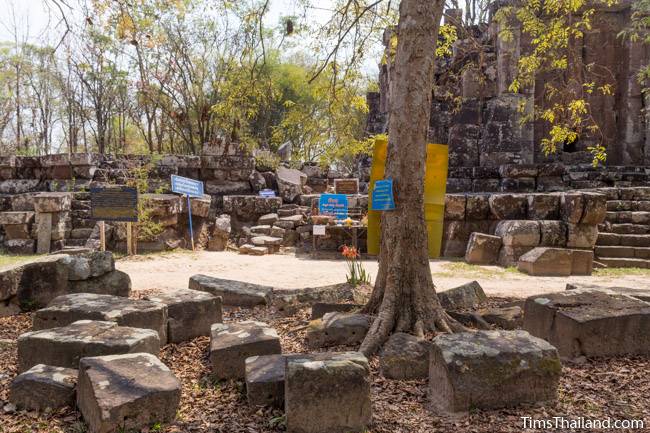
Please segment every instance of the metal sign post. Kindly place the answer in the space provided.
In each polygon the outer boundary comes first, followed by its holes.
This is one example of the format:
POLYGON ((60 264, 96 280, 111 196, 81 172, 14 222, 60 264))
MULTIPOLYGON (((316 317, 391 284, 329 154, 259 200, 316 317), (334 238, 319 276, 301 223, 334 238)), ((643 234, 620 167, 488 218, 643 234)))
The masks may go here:
POLYGON ((187 195, 187 203, 189 222, 189 228, 192 250, 195 251, 195 247, 193 231, 192 214, 191 197, 202 197, 204 194, 204 187, 203 182, 175 175, 171 175, 171 181, 172 191, 176 193, 187 195))

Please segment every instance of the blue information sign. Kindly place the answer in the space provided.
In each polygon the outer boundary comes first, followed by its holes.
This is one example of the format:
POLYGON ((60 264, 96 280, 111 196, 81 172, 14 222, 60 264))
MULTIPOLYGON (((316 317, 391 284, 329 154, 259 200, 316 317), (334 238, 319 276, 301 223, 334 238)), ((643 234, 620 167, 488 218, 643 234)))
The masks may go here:
POLYGON ((371 202, 371 210, 380 211, 395 210, 395 205, 393 191, 393 179, 377 180, 372 191, 371 202))
POLYGON ((319 205, 319 213, 322 215, 326 215, 335 216, 337 220, 342 220, 348 218, 348 200, 346 194, 324 194, 320 196, 319 205))
POLYGON ((202 197, 204 194, 204 187, 203 182, 175 175, 171 175, 171 179, 172 191, 176 193, 185 194, 192 197, 202 197))

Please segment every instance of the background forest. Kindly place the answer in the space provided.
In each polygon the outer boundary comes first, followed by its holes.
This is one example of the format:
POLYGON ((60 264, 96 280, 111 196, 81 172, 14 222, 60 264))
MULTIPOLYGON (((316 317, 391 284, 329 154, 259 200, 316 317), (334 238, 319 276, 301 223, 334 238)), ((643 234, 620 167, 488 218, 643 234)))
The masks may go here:
MULTIPOLYGON (((43 3, 52 13, 52 27, 59 30, 56 37, 50 35, 48 43, 38 44, 25 40, 24 28, 8 0, 5 5, 9 8, 1 25, 14 39, 0 44, 0 154, 36 155, 73 152, 126 153, 200 153, 203 145, 219 142, 237 142, 250 149, 274 150, 286 143, 291 145, 296 160, 326 163, 367 149, 363 134, 366 111, 365 94, 369 87, 363 53, 347 52, 345 68, 333 57, 322 63, 318 54, 328 52, 319 42, 334 24, 335 16, 318 28, 309 26, 300 6, 294 7, 295 16, 282 16, 273 24, 267 17, 269 1, 148 0, 126 1, 69 0, 43 3), (295 49, 307 43, 313 44, 313 49, 295 49)), ((384 21, 355 24, 379 28, 388 22, 384 21)), ((366 37, 375 37, 379 32, 365 31, 366 37)), ((346 47, 337 47, 340 56, 346 47)))

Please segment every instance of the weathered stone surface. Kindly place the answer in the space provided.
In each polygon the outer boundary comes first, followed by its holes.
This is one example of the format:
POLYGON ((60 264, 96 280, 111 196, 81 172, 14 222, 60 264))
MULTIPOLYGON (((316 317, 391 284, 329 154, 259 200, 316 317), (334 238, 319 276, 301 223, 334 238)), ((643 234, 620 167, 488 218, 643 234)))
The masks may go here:
POLYGON ((348 313, 361 308, 363 306, 359 304, 347 304, 333 303, 317 302, 312 305, 311 312, 311 319, 314 320, 322 318, 325 314, 333 312, 337 312, 348 313))
POLYGON ((283 408, 284 404, 285 371, 286 363, 286 355, 265 355, 248 357, 245 361, 245 374, 248 403, 255 406, 270 406, 279 408, 283 408))
POLYGON ((519 306, 515 305, 515 306, 492 308, 482 314, 483 319, 487 322, 498 326, 501 328, 508 330, 513 330, 519 328, 523 325, 523 309, 519 306))
POLYGON ((487 301, 487 296, 480 285, 476 280, 461 286, 444 291, 438 292, 438 297, 443 308, 451 310, 467 309, 476 307, 482 303, 487 301))
POLYGON ((276 171, 276 176, 280 197, 287 203, 293 203, 303 192, 302 186, 306 183, 307 177, 306 175, 298 170, 286 168, 281 166, 276 171))
POLYGON ((650 288, 642 287, 625 287, 601 285, 582 283, 567 283, 566 290, 586 289, 591 290, 599 290, 607 293, 612 292, 626 295, 646 302, 650 302, 650 288))
POLYGON ((257 225, 259 226, 255 226, 251 227, 251 233, 257 235, 270 235, 271 230, 271 226, 269 225, 257 225))
POLYGON ((395 333, 389 337, 382 350, 379 356, 381 374, 385 377, 391 379, 402 380, 423 379, 428 377, 429 367, 429 354, 431 343, 425 340, 406 333, 395 333))
POLYGON ((584 207, 584 203, 583 194, 578 192, 569 192, 561 194, 560 210, 563 221, 573 224, 579 223, 582 218, 584 207))
POLYGON ((48 256, 26 264, 13 267, 0 273, 0 300, 8 299, 13 296, 17 296, 17 301, 23 311, 28 311, 43 307, 55 297, 66 293, 68 288, 68 268, 62 261, 63 256, 48 256))
POLYGON ((575 249, 571 250, 572 260, 571 275, 591 275, 593 271, 594 252, 591 250, 580 250, 575 249))
POLYGON ((156 357, 147 353, 134 353, 123 355, 86 357, 81 360, 79 367, 79 376, 77 396, 77 405, 91 433, 111 433, 117 431, 139 431, 143 428, 149 428, 154 424, 172 421, 175 417, 181 399, 181 383, 168 368, 156 357))
POLYGON ((33 197, 34 209, 36 212, 49 213, 67 211, 71 210, 72 194, 68 193, 47 192, 38 194, 33 197))
POLYGON ((565 247, 567 242, 567 226, 565 222, 561 221, 543 220, 539 221, 541 238, 540 239, 540 246, 557 247, 565 247))
POLYGON ((158 332, 161 342, 167 342, 167 324, 168 310, 166 305, 144 300, 138 300, 115 296, 85 293, 77 293, 56 297, 46 308, 36 311, 33 318, 33 329, 38 330, 64 326, 80 320, 89 320, 112 321, 121 326, 149 329, 158 332))
POLYGON ((467 197, 463 194, 446 194, 445 197, 445 206, 444 210, 445 212, 444 216, 445 220, 456 220, 461 221, 465 220, 466 205, 467 201, 467 197))
POLYGON ((251 239, 252 244, 256 246, 279 246, 282 244, 283 238, 277 238, 269 236, 256 236, 251 239))
POLYGON ((505 267, 517 266, 519 258, 534 248, 535 247, 529 246, 513 246, 503 245, 499 253, 499 265, 505 267))
POLYGON ((592 249, 596 243, 598 236, 598 228, 596 225, 576 224, 569 223, 567 233, 567 247, 572 248, 587 248, 592 249))
POLYGON ((489 265, 497 263, 500 249, 502 245, 502 241, 500 237, 481 233, 473 232, 470 236, 465 255, 465 261, 470 264, 489 265))
POLYGON ((484 195, 468 195, 467 198, 465 216, 467 220, 483 220, 487 219, 490 213, 490 208, 488 196, 484 195))
POLYGON ((77 381, 78 371, 75 369, 39 364, 20 374, 12 381, 8 400, 19 409, 28 410, 43 411, 47 409, 56 410, 62 407, 74 405, 75 397, 75 389, 77 381))
POLYGON ((228 280, 199 274, 191 277, 189 283, 189 289, 207 292, 215 296, 221 297, 223 305, 230 306, 235 306, 252 307, 256 305, 270 305, 274 288, 268 286, 264 286, 232 280, 228 280))
POLYGON ((110 251, 103 252, 97 251, 84 254, 68 255, 61 260, 69 267, 69 272, 68 279, 74 281, 85 280, 92 277, 99 277, 115 270, 113 255, 110 251))
POLYGON ((557 220, 560 214, 560 196, 555 194, 532 194, 527 196, 528 202, 528 219, 535 220, 557 220))
POLYGON ((245 360, 250 357, 255 356, 281 354, 281 346, 279 337, 276 331, 265 323, 253 321, 245 321, 236 323, 222 324, 214 324, 211 329, 210 356, 213 376, 218 379, 240 379, 245 377, 245 360))
POLYGON ((533 296, 526 300, 524 311, 524 328, 532 334, 548 341, 556 347, 561 355, 566 357, 595 356, 650 355, 650 304, 622 294, 612 294, 597 290, 583 289, 533 296))
MULTIPOLYGON (((194 217, 208 218, 210 213, 210 209, 212 200, 212 197, 208 195, 205 195, 201 197, 192 197, 190 200, 192 215, 194 217)), ((187 201, 185 200, 182 205, 182 213, 187 213, 187 201)))
POLYGON ((541 247, 536 247, 519 258, 518 265, 519 271, 535 276, 567 276, 571 275, 572 267, 572 257, 571 250, 557 248, 541 247))
POLYGON ((315 348, 343 345, 353 345, 360 344, 368 331, 371 323, 371 317, 363 314, 331 312, 324 315, 321 319, 313 320, 310 324, 306 334, 306 342, 308 346, 315 348))
POLYGON ((174 289, 147 296, 143 299, 166 305, 168 309, 167 335, 169 343, 177 343, 190 340, 197 337, 210 335, 211 324, 222 323, 222 313, 221 298, 205 292, 186 289, 174 289))
POLYGON ((527 196, 523 194, 492 194, 489 198, 491 217, 498 220, 514 220, 526 218, 527 212, 527 196))
POLYGON ((4 246, 7 253, 14 255, 31 255, 35 253, 36 247, 36 241, 32 239, 9 239, 5 241, 4 246))
POLYGON ((118 270, 114 270, 97 277, 79 281, 69 281, 69 293, 86 293, 106 295, 116 296, 128 298, 131 291, 131 280, 128 274, 118 270))
POLYGON ((287 359, 285 386, 285 406, 287 429, 288 433, 338 433, 365 432, 371 423, 370 372, 368 361, 363 355, 357 352, 345 352, 343 353, 326 353, 292 357, 287 359))
POLYGON ((492 409, 555 400, 557 393, 557 388, 561 370, 561 365, 556 349, 544 340, 532 336, 524 331, 478 331, 449 334, 443 334, 435 338, 430 358, 429 395, 434 408, 441 413, 465 412, 475 408, 492 409))
POLYGON ((532 247, 539 245, 541 237, 540 230, 540 226, 538 221, 518 220, 507 220, 505 221, 500 221, 495 228, 495 235, 502 238, 503 245, 517 247, 527 246, 532 247))
POLYGON ((118 326, 115 322, 80 320, 66 326, 30 332, 20 335, 18 339, 18 369, 22 372, 38 364, 42 364, 61 367, 74 368, 78 366, 80 358, 87 356, 96 356, 142 352, 158 354, 160 347, 160 341, 157 332, 147 329, 118 326))
POLYGON ((12 211, 8 212, 0 212, 0 225, 11 225, 30 224, 34 222, 35 217, 35 213, 30 211, 12 211))
POLYGON ((584 210, 579 223, 584 224, 597 225, 602 223, 605 219, 607 211, 607 207, 606 203, 607 199, 606 195, 596 193, 584 192, 583 194, 584 210))
POLYGON ((279 218, 277 213, 269 213, 271 214, 266 214, 261 216, 258 220, 258 224, 261 225, 273 225, 279 218))
POLYGON ((308 287, 296 289, 274 289, 273 296, 273 305, 279 310, 293 314, 299 309, 320 302, 326 302, 330 303, 350 301, 354 300, 354 295, 356 288, 346 283, 314 287, 308 287))
POLYGON ((4 224, 3 227, 7 241, 8 240, 30 239, 31 235, 31 226, 28 224, 4 224))

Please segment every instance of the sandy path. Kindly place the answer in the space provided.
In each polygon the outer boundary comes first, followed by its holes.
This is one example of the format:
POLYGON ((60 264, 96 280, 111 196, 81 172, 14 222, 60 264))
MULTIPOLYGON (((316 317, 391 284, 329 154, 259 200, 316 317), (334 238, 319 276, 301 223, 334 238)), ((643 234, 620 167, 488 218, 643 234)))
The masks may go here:
MULTIPOLYGON (((344 262, 337 260, 313 260, 292 255, 247 256, 229 252, 183 252, 167 254, 142 256, 122 259, 117 262, 116 267, 130 275, 135 290, 154 289, 187 288, 189 277, 195 274, 202 274, 284 288, 295 288, 319 286, 344 282, 346 270, 344 262)), ((440 289, 448 289, 476 279, 489 295, 500 296, 526 297, 531 295, 564 290, 567 282, 579 282, 595 284, 640 287, 647 286, 647 276, 640 275, 577 277, 532 277, 513 271, 506 271, 497 267, 470 267, 461 263, 444 260, 434 260, 431 264, 434 281, 440 289)), ((374 279, 378 268, 376 260, 368 260, 363 263, 374 279)))

